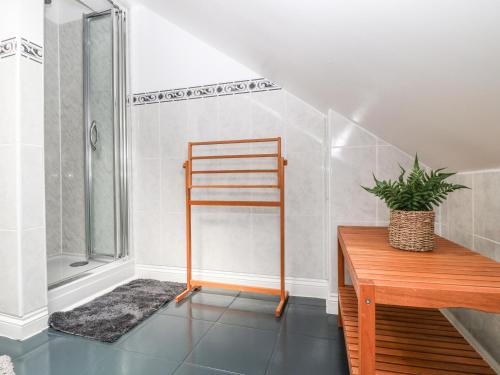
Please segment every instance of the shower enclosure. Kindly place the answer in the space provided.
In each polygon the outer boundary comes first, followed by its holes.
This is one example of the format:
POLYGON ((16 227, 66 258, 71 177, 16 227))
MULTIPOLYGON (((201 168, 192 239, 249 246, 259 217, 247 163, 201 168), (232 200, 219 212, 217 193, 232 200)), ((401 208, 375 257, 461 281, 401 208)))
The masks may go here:
POLYGON ((107 0, 102 0, 102 5, 96 10, 96 1, 91 2, 93 9, 80 0, 54 0, 46 6, 45 35, 46 56, 45 61, 45 158, 46 180, 46 215, 49 288, 89 273, 95 268, 126 256, 128 247, 126 80, 126 63, 125 12, 107 0))

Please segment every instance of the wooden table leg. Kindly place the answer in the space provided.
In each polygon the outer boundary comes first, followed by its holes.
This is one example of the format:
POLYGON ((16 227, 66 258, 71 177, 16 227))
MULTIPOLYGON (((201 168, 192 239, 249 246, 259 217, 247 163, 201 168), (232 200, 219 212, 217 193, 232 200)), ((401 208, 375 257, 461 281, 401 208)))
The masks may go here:
MULTIPOLYGON (((340 241, 338 241, 338 287, 344 287, 345 285, 344 264, 344 258, 342 250, 340 241)), ((341 313, 340 304, 340 298, 338 302, 339 303, 338 314, 338 326, 339 328, 343 327, 342 317, 341 313)), ((340 295, 340 293, 337 294, 340 295)))
POLYGON ((358 313, 359 361, 360 375, 374 375, 376 366, 375 356, 376 334, 375 297, 374 290, 374 286, 369 284, 359 284, 358 307, 358 313))

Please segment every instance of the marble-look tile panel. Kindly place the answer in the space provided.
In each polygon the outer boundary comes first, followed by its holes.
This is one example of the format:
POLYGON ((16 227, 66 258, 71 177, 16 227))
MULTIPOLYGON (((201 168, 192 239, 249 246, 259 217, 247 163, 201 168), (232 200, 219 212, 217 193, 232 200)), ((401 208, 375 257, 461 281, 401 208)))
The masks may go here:
MULTIPOLYGON (((446 223, 444 223, 448 228, 448 238, 451 240, 469 248, 473 248, 473 189, 463 189, 454 192, 448 196, 445 205, 446 214, 448 218, 446 223)), ((456 175, 450 178, 450 182, 461 184, 473 188, 473 176, 469 174, 467 175, 456 175)))
POLYGON ((326 145, 326 119, 324 115, 298 98, 292 95, 287 93, 285 97, 286 106, 285 129, 285 133, 287 142, 286 147, 287 152, 301 152, 322 151, 326 145))
POLYGON ((331 147, 344 147, 375 146, 377 143, 377 138, 373 135, 354 123, 348 119, 333 111, 329 111, 329 126, 331 126, 331 147))
POLYGON ((474 181, 474 225, 475 223, 474 233, 482 237, 490 239, 500 243, 500 200, 499 196, 500 182, 500 171, 495 172, 487 172, 477 173, 473 175, 474 181))
POLYGON ((324 255, 324 220, 323 215, 319 214, 314 216, 303 216, 295 215, 286 217, 286 225, 285 238, 286 249, 285 268, 287 276, 322 279, 326 278, 324 255))
POLYGON ((61 113, 61 146, 62 202, 62 251, 66 253, 74 253, 84 255, 86 250, 85 237, 84 149, 83 82, 82 59, 82 21, 78 20, 60 25, 59 32, 59 46, 61 113))
POLYGON ((51 21, 45 18, 45 31, 44 44, 45 48, 44 79, 44 152, 45 184, 45 193, 47 254, 49 256, 57 255, 61 253, 61 166, 60 160, 61 156, 60 133, 59 80, 59 53, 58 26, 51 21))
MULTIPOLYGON (((400 166, 407 170, 406 177, 413 166, 413 158, 409 155, 390 145, 385 146, 377 146, 377 160, 376 175, 379 180, 396 180, 401 172, 400 166)), ((377 199, 377 221, 381 223, 389 221, 390 211, 382 200, 377 199)), ((373 180, 369 187, 374 185, 373 180)))
MULTIPOLYGON (((182 158, 184 161, 187 157, 187 144, 190 140, 187 130, 188 113, 187 112, 187 101, 178 101, 174 102, 163 103, 159 105, 160 111, 159 115, 160 143, 162 157, 177 158, 182 158)), ((141 112, 140 108, 145 106, 141 106, 139 107, 133 107, 133 111, 137 113, 141 112)))
POLYGON ((333 205, 332 210, 333 217, 335 222, 373 221, 376 216, 376 210, 377 198, 363 190, 361 186, 371 186, 373 182, 372 174, 376 169, 376 147, 363 147, 361 148, 333 148, 331 151, 332 155, 332 193, 331 191, 333 205))

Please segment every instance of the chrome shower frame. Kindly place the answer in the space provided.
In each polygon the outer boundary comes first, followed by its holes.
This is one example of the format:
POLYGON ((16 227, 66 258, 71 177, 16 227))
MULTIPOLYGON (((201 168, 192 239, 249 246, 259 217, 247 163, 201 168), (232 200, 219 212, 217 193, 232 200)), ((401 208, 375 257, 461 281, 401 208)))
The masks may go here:
POLYGON ((85 175, 85 223, 86 251, 87 259, 93 259, 99 257, 118 259, 128 255, 129 247, 128 181, 128 155, 127 92, 128 88, 126 22, 126 11, 110 1, 111 9, 101 12, 96 12, 84 15, 83 20, 83 57, 84 91, 83 95, 84 105, 85 175), (91 118, 89 94, 90 90, 89 53, 89 22, 96 17, 112 16, 113 38, 112 48, 113 64, 112 76, 113 86, 113 106, 114 180, 114 212, 115 244, 114 255, 96 253, 93 246, 92 235, 92 200, 93 190, 92 167, 92 139, 91 135, 93 119, 91 118))

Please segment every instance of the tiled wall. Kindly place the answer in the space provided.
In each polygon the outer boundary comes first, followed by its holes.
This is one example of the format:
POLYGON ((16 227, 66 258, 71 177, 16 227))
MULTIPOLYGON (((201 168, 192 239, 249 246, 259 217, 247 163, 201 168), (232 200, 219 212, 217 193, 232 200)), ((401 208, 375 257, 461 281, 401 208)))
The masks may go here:
MULTIPOLYGON (((42 310, 46 305, 46 265, 44 204, 43 135, 43 44, 39 37, 43 34, 43 26, 36 21, 43 16, 43 4, 33 1, 22 0, 13 2, 3 2, 0 14, 0 100, 2 107, 0 114, 0 282, 3 287, 0 299, 0 326, 6 323, 6 318, 12 317, 21 318, 33 312, 42 310), (10 44, 6 50, 6 43, 10 44)), ((11 318, 9 327, 13 326, 11 318)))
MULTIPOLYGON (((442 232, 444 236, 464 246, 472 249, 490 258, 500 261, 500 170, 496 171, 490 171, 460 174, 453 177, 453 181, 471 187, 471 190, 461 190, 450 195, 442 210, 442 232)), ((451 309, 455 316, 498 362, 500 362, 500 314, 492 314, 466 309, 451 309)))
MULTIPOLYGON (((286 275, 295 277, 326 280, 325 247, 326 178, 324 160, 326 141, 325 116, 284 90, 224 96, 133 106, 133 229, 135 258, 138 264, 185 267, 185 206, 183 161, 187 158, 187 141, 282 136, 284 144, 284 154, 288 161, 286 173, 286 275)), ((279 274, 279 217, 276 208, 214 207, 198 207, 193 209, 193 267, 199 268, 251 274, 274 275, 279 274)), ((218 199, 248 198, 248 191, 214 192, 218 199)), ((254 192, 253 199, 270 199, 268 195, 262 192, 254 192)))
POLYGON ((45 42, 47 50, 45 70, 45 165, 46 187, 47 252, 49 256, 65 253, 85 255, 84 162, 83 115, 83 90, 82 21, 78 20, 58 25, 45 18, 45 42))
POLYGON ((412 166, 413 157, 403 152, 373 135, 349 120, 339 115, 335 111, 330 111, 328 117, 329 128, 330 184, 331 188, 330 221, 331 225, 330 266, 330 293, 337 293, 337 225, 388 225, 389 217, 389 211, 384 203, 376 197, 363 190, 360 185, 370 186, 374 184, 372 176, 373 172, 379 179, 396 179, 400 173, 399 164, 408 170, 412 166))

